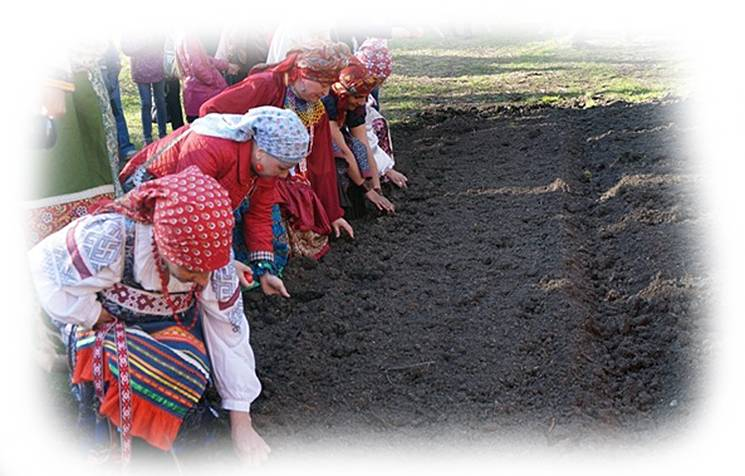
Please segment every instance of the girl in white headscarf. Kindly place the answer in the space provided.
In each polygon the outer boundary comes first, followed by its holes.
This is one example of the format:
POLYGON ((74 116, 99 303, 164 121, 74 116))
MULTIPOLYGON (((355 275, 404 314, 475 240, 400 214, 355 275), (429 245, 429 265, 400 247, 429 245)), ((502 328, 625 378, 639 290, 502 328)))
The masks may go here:
POLYGON ((132 158, 120 175, 120 179, 128 189, 150 179, 174 173, 194 165, 207 175, 214 177, 228 191, 235 214, 234 249, 239 278, 245 287, 260 285, 265 293, 290 297, 280 277, 289 253, 286 234, 277 203, 276 178, 285 176, 307 153, 309 142, 307 130, 294 112, 270 106, 252 108, 247 114, 209 114, 145 148, 132 158))

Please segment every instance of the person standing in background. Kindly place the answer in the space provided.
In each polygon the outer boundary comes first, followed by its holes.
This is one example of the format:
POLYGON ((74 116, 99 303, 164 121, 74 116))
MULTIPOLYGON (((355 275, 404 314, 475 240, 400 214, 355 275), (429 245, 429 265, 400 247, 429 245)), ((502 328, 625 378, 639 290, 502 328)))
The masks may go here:
POLYGON ((177 42, 176 49, 178 63, 184 77, 184 107, 186 114, 187 122, 191 123, 198 117, 200 108, 204 102, 217 95, 228 86, 222 72, 235 75, 238 71, 238 66, 223 59, 216 59, 207 53, 199 37, 192 34, 186 34, 177 42))
POLYGON ((285 60, 288 52, 294 49, 300 48, 306 45, 321 42, 326 42, 330 40, 331 22, 322 22, 309 26, 297 21, 286 20, 280 23, 275 30, 272 36, 266 60, 267 65, 277 64, 285 60))
POLYGON ((273 29, 254 26, 250 28, 243 26, 231 26, 223 28, 219 44, 215 54, 216 58, 225 60, 239 66, 237 74, 226 74, 225 79, 229 85, 236 84, 246 77, 252 67, 265 62, 268 52, 273 29))
POLYGON ((119 158, 120 162, 127 160, 136 153, 136 149, 130 139, 128 128, 124 114, 122 105, 119 78, 121 67, 119 52, 113 42, 109 42, 108 46, 102 58, 102 72, 107 91, 108 91, 112 112, 116 122, 119 158))
POLYGON ((47 89, 56 92, 58 106, 44 104, 48 116, 53 114, 56 131, 56 140, 47 148, 34 150, 30 157, 30 164, 36 179, 31 187, 26 189, 22 198, 28 224, 28 242, 32 245, 86 213, 102 199, 112 199, 122 192, 115 177, 118 173, 116 123, 111 112, 109 95, 104 82, 101 65, 104 49, 97 45, 83 44, 72 49, 61 66, 50 74, 47 89))
POLYGON ((167 119, 167 113, 165 95, 164 55, 165 41, 165 35, 160 34, 140 35, 129 34, 122 38, 122 51, 131 58, 131 71, 132 79, 137 85, 141 103, 141 115, 143 131, 143 137, 145 144, 153 143, 151 116, 151 110, 154 100, 156 109, 158 132, 159 137, 164 137, 167 133, 166 127, 167 119))
POLYGON ((181 93, 180 81, 180 77, 173 36, 169 35, 166 39, 165 45, 164 58, 165 91, 167 114, 167 120, 171 125, 172 131, 175 131, 184 125, 184 120, 182 106, 180 97, 181 93))

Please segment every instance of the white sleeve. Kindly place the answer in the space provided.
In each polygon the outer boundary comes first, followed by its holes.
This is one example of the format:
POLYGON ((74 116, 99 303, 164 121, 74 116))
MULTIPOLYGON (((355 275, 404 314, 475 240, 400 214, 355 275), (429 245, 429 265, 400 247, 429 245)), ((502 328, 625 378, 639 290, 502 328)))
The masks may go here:
POLYGON ((124 222, 122 216, 109 214, 84 216, 49 236, 32 248, 28 253, 31 274, 40 304, 45 311, 52 319, 71 324, 77 324, 90 329, 97 321, 102 307, 97 298, 96 293, 120 281, 124 263, 124 222))
POLYGON ((222 407, 228 410, 249 411, 251 402, 261 393, 261 385, 256 375, 254 355, 249 340, 249 327, 243 308, 243 303, 235 268, 231 260, 230 264, 212 273, 210 279, 210 284, 202 290, 200 301, 203 311, 203 331, 210 357, 216 387, 222 399, 222 407))
MULTIPOLYGON (((374 129, 374 121, 379 119, 381 120, 385 120, 381 114, 371 106, 370 102, 366 106, 366 121, 365 125, 367 138, 375 160, 378 169, 378 173, 381 177, 390 170, 394 168, 395 164, 394 160, 380 146, 378 137, 374 129)), ((370 94, 369 101, 374 102, 374 100, 370 94)))

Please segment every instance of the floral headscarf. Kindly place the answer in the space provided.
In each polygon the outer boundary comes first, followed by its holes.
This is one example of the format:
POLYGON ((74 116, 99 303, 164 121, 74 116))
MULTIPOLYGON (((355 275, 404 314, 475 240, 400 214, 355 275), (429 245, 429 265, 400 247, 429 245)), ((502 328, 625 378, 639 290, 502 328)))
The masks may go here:
POLYGON ((251 109, 245 115, 212 113, 198 119, 192 123, 191 128, 197 134, 228 139, 241 142, 253 139, 257 146, 287 165, 296 165, 308 154, 309 135, 307 130, 297 115, 293 111, 272 106, 263 106, 251 109))
POLYGON ((336 122, 340 127, 343 126, 347 115, 347 108, 350 96, 367 96, 376 87, 376 81, 369 73, 366 67, 360 61, 353 57, 350 61, 350 64, 341 71, 338 81, 333 84, 331 88, 336 99, 336 105, 337 113, 336 122))
POLYGON ((355 55, 367 68, 372 76, 377 80, 377 85, 381 84, 392 73, 392 56, 388 48, 385 40, 374 38, 369 38, 362 43, 355 55))
POLYGON ((321 83, 330 84, 337 81, 339 73, 348 63, 352 53, 345 44, 326 41, 318 41, 301 48, 288 51, 285 60, 274 65, 258 65, 251 70, 251 74, 263 71, 270 71, 287 74, 290 82, 300 77, 321 83))

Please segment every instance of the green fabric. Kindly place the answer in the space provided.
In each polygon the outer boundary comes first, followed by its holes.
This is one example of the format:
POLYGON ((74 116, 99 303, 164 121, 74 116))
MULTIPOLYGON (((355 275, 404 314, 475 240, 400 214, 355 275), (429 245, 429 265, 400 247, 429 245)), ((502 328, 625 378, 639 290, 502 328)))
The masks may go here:
POLYGON ((107 149, 105 131, 98 99, 86 72, 74 73, 75 92, 66 94, 66 114, 55 120, 57 129, 57 142, 51 149, 34 151, 35 172, 38 179, 29 199, 41 199, 79 192, 100 186, 113 184, 113 177, 107 149))

